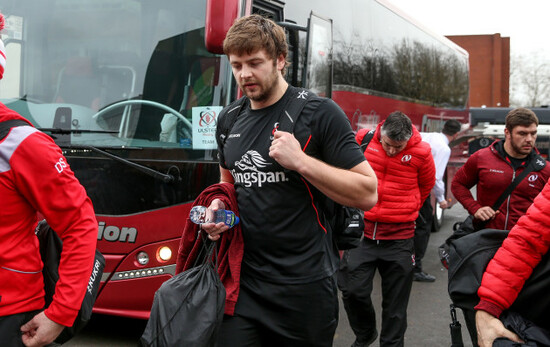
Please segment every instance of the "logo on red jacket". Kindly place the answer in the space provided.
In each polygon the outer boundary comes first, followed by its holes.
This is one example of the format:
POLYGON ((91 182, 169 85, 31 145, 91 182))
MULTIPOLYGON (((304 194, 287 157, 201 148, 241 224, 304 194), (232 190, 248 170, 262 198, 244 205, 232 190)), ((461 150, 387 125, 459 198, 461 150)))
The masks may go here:
POLYGON ((529 182, 535 182, 538 178, 538 174, 531 174, 528 179, 529 182))
POLYGON ((408 163, 412 158, 412 156, 408 154, 405 154, 401 159, 402 162, 404 163, 408 163))
POLYGON ((56 170, 60 173, 63 172, 64 168, 68 167, 64 160, 64 158, 60 158, 58 162, 54 165, 56 170))

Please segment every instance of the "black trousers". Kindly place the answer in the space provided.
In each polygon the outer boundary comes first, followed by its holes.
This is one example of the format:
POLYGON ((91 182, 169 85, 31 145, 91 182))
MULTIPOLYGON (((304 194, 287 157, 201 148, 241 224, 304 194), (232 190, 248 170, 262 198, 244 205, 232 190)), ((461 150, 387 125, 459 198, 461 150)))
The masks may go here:
POLYGON ((271 346, 275 347, 312 346, 332 346, 334 337, 338 322, 338 303, 336 277, 329 277, 324 279, 310 283, 302 284, 279 284, 249 279, 241 280, 241 286, 234 316, 225 315, 220 331, 218 342, 219 347, 271 346))
POLYGON ((21 326, 31 320, 41 310, 36 310, 34 311, 27 312, 6 316, 0 317, 0 345, 3 347, 24 347, 22 339, 21 326))
POLYGON ((428 244, 432 226, 433 220, 433 208, 431 205, 431 200, 429 195, 428 197, 419 211, 419 216, 416 221, 416 225, 414 238, 415 260, 415 267, 414 271, 418 272, 422 272, 422 260, 426 252, 428 244))
POLYGON ((404 346, 404 337, 407 326, 407 309, 413 278, 413 239, 380 241, 364 238, 358 248, 345 251, 341 262, 341 266, 338 276, 338 285, 341 291, 345 309, 352 329, 358 339, 363 340, 371 336, 376 327, 376 316, 371 297, 374 276, 377 268, 381 276, 382 294, 382 326, 380 336, 380 347, 397 346, 404 346))

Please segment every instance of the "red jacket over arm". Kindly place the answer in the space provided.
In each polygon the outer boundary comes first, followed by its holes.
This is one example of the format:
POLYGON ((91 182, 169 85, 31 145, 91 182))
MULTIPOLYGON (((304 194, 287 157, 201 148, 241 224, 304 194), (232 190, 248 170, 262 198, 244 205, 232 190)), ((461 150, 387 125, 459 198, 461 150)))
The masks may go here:
MULTIPOLYGON (((242 235, 241 227, 240 223, 223 233, 218 241, 218 271, 221 280, 226 290, 225 314, 233 315, 234 309, 239 293, 239 285, 241 265, 243 256, 244 246, 242 235)), ((202 237, 198 237, 200 230, 200 226, 194 223, 187 217, 178 252, 176 267, 176 274, 186 270, 194 266, 194 262, 202 247, 202 238, 207 237, 205 232, 202 237)), ((218 183, 207 188, 197 197, 192 206, 198 205, 209 206, 213 200, 217 198, 224 202, 226 209, 234 212, 238 216, 238 209, 235 191, 233 184, 225 183, 218 183)))

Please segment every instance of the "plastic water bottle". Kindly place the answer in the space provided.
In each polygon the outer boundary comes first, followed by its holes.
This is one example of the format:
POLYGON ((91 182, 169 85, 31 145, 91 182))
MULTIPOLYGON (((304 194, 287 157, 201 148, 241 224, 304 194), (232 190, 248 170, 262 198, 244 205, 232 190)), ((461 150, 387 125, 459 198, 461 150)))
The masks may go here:
POLYGON ((190 212, 190 220, 194 223, 198 224, 207 223, 217 223, 224 222, 227 226, 232 227, 239 223, 239 218, 232 211, 220 209, 221 210, 214 211, 204 206, 194 206, 190 212))

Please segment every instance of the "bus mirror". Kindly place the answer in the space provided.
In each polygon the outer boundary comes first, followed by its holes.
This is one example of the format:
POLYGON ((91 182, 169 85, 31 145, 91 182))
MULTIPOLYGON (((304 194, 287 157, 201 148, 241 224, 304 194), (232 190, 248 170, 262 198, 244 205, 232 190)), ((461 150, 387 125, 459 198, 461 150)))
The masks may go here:
POLYGON ((207 0, 205 27, 205 46, 209 52, 217 54, 223 54, 223 41, 229 28, 237 17, 239 5, 239 0, 207 0))

